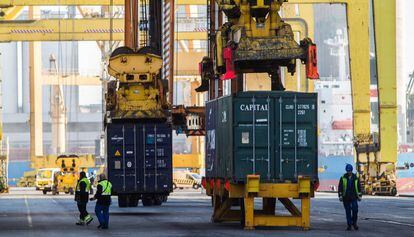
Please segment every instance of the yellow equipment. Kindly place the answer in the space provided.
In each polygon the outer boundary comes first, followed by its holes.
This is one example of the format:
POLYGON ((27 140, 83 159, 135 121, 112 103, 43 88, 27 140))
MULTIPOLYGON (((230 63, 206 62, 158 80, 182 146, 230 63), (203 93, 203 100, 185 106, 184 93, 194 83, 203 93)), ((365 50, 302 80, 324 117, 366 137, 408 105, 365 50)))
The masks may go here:
POLYGON ((34 187, 35 185, 35 181, 36 173, 33 169, 32 171, 28 171, 24 172, 23 178, 22 176, 17 183, 17 186, 20 187, 34 187))
MULTIPOLYGON (((44 156, 39 156, 34 159, 32 163, 32 168, 36 170, 38 169, 49 168, 61 168, 61 164, 59 163, 58 165, 58 160, 60 156, 52 155, 46 155, 44 156)), ((90 154, 86 154, 84 155, 74 155, 79 159, 78 161, 78 165, 81 169, 94 168, 95 166, 95 159, 94 155, 90 154)))
POLYGON ((38 169, 36 175, 35 180, 35 184, 36 190, 39 190, 43 192, 43 194, 46 194, 51 191, 54 185, 55 176, 59 174, 61 169, 57 168, 45 168, 43 169, 38 169))
POLYGON ((166 86, 161 79, 162 58, 152 51, 148 46, 135 51, 127 47, 122 47, 115 50, 112 54, 109 63, 108 70, 109 74, 117 79, 109 82, 106 97, 106 101, 107 121, 113 119, 166 119, 165 109, 168 109, 168 106, 165 95, 166 91, 166 86))
POLYGON ((348 27, 350 63, 353 109, 353 124, 357 169, 364 187, 365 193, 370 194, 395 195, 397 192, 395 184, 396 171, 398 134, 397 133, 397 105, 396 54, 396 1, 371 0, 289 0, 288 3, 307 4, 319 3, 334 4, 346 4, 348 27), (372 7, 376 62, 378 85, 379 115, 380 120, 379 129, 379 134, 371 134, 370 82, 370 36, 369 32, 370 22, 370 2, 372 7), (387 167, 394 167, 387 171, 387 167))
POLYGON ((52 189, 52 194, 55 195, 61 192, 73 195, 76 188, 77 183, 79 176, 80 166, 80 158, 74 154, 69 156, 59 156, 56 161, 56 164, 60 166, 60 171, 54 177, 54 185, 52 189))
POLYGON ((8 153, 7 146, 5 146, 2 134, 2 127, 0 122, 0 193, 8 192, 8 161, 9 163, 8 157, 8 153))
MULTIPOLYGON (((218 18, 215 13, 210 16, 210 32, 215 32, 215 19, 219 19, 218 30, 215 37, 211 37, 209 57, 204 57, 200 65, 202 85, 195 90, 199 92, 208 91, 210 100, 223 96, 223 80, 231 80, 231 93, 236 93, 244 90, 245 76, 249 73, 267 73, 270 77, 272 91, 285 90, 280 72, 283 66, 293 75, 296 70, 297 59, 301 60, 306 66, 306 78, 315 79, 319 78, 316 59, 316 47, 308 37, 297 44, 291 25, 283 21, 279 14, 280 9, 285 0, 263 1, 219 0, 215 1, 219 7, 218 18), (220 23, 221 13, 225 14, 228 20, 224 24, 220 23)), ((229 181, 222 178, 209 177, 203 184, 206 188, 206 194, 212 197, 214 209, 212 218, 213 222, 232 221, 240 221, 244 229, 252 229, 258 226, 294 226, 306 229, 310 228, 310 198, 314 196, 314 187, 309 177, 298 177, 298 180, 292 183, 266 183, 260 181, 260 175, 252 175, 246 177, 246 182, 242 184, 229 181), (276 215, 275 210, 278 199, 291 215, 276 215), (254 198, 261 198, 263 202, 263 208, 255 211, 254 198), (301 205, 300 210, 290 199, 300 199, 301 205), (230 209, 236 204, 240 205, 240 210, 230 209)), ((211 0, 210 11, 215 12, 215 3, 211 0)))

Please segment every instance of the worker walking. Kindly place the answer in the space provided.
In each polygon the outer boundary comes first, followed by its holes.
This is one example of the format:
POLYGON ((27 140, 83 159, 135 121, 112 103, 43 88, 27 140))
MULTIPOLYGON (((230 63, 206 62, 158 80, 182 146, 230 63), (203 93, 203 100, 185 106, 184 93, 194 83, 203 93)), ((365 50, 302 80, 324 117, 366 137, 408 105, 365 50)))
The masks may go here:
POLYGON ((338 191, 339 199, 343 204, 346 212, 347 224, 347 231, 351 230, 352 225, 356 231, 360 228, 357 226, 358 213, 358 201, 361 201, 362 196, 361 189, 362 191, 361 185, 357 176, 353 173, 353 169, 352 165, 347 164, 345 170, 346 168, 346 173, 340 178, 339 182, 338 191))
POLYGON ((97 190, 95 196, 90 201, 97 200, 95 208, 95 212, 99 221, 100 224, 99 224, 98 228, 104 229, 108 229, 109 221, 109 207, 111 203, 112 185, 106 178, 105 174, 100 174, 99 177, 99 182, 97 186, 97 190))
POLYGON ((75 200, 77 203, 78 209, 80 213, 79 220, 76 224, 79 225, 83 225, 87 224, 88 225, 93 219, 89 214, 87 211, 87 205, 89 198, 89 193, 91 186, 91 185, 87 177, 86 178, 86 173, 82 171, 81 173, 80 171, 80 175, 76 188, 75 196, 75 200))

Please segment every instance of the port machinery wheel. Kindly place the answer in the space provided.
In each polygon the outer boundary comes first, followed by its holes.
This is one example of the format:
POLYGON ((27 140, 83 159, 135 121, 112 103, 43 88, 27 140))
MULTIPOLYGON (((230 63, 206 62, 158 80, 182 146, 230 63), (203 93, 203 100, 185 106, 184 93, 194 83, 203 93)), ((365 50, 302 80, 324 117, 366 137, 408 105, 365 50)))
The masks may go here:
POLYGON ((197 189, 201 188, 201 185, 196 183, 195 182, 192 186, 193 189, 197 190, 197 189))
POLYGON ((393 187, 391 190, 391 196, 396 196, 397 195, 397 191, 396 187, 393 187))
POLYGON ((134 195, 129 195, 128 200, 128 207, 137 207, 139 202, 139 200, 138 196, 134 195))
POLYGON ((142 202, 143 206, 150 206, 154 205, 154 198, 152 196, 148 196, 146 195, 142 197, 142 202))
POLYGON ((44 190, 42 191, 45 196, 47 193, 47 192, 48 191, 44 190))
POLYGON ((118 207, 122 208, 127 207, 128 207, 128 200, 127 195, 120 195, 122 194, 118 195, 118 207))
POLYGON ((153 204, 156 206, 161 206, 165 199, 165 196, 163 195, 155 195, 153 199, 153 204))

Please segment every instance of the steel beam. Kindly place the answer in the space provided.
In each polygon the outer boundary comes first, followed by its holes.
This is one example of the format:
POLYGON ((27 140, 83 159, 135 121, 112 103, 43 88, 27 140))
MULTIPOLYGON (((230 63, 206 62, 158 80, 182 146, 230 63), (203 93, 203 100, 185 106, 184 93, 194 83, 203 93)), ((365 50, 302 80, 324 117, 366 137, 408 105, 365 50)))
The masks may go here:
MULTIPOLYGON (((111 37, 111 20, 107 18, 96 19, 88 18, 84 19, 46 19, 36 20, 14 21, 0 21, 0 42, 25 41, 107 41, 111 40, 116 41, 120 41, 124 39, 124 19, 113 19, 112 38, 111 37)), ((207 40, 207 32, 179 32, 175 34, 176 36, 176 40, 207 40)))
POLYGON ((379 162, 396 162, 397 160, 398 139, 397 124, 397 77, 396 50, 397 46, 396 41, 396 1, 373 0, 373 4, 376 51, 378 81, 380 124, 379 128, 380 134, 380 146, 381 154, 379 158, 379 162))
MULTIPOLYGON (((33 161, 38 156, 43 156, 43 135, 42 106, 42 94, 41 71, 41 48, 40 42, 31 42, 29 45, 29 55, 30 95, 30 156, 33 161)), ((29 13, 29 17, 32 18, 40 12, 38 7, 31 7, 29 13)))
POLYGON ((4 14, 5 14, 3 18, 0 18, 2 20, 13 20, 18 17, 23 10, 25 8, 22 6, 17 6, 15 7, 11 7, 4 10, 4 14))
POLYGON ((42 75, 41 77, 42 85, 54 85, 81 86, 101 86, 102 84, 101 80, 99 76, 76 76, 78 75, 64 76, 59 77, 52 75, 42 75))
POLYGON ((289 0, 288 3, 303 4, 325 3, 332 4, 346 4, 348 25, 350 62, 350 67, 352 86, 353 107, 354 137, 363 136, 371 133, 370 128, 371 123, 370 106, 370 57, 369 18, 369 0, 289 0))
MULTIPOLYGON (((52 0, 0 0, 0 7, 21 6, 56 6, 60 5, 73 6, 103 6, 118 5, 116 6, 124 5, 124 0, 66 0, 62 1, 52 0)), ((176 4, 181 5, 206 5, 206 0, 176 0, 176 4)))
MULTIPOLYGON (((110 40, 111 32, 111 19, 43 19, 41 20, 13 21, 0 21, 0 42, 21 41, 87 41, 110 40)), ((113 40, 123 40, 123 31, 124 33, 123 19, 114 19, 112 31, 113 40)))

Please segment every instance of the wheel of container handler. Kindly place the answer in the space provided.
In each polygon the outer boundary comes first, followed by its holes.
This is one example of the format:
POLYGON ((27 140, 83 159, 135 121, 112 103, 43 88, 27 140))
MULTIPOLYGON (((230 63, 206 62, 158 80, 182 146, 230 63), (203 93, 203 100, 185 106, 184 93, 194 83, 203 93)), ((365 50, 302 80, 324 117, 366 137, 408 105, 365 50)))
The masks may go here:
POLYGON ((397 190, 394 186, 391 191, 391 196, 396 196, 397 194, 397 190))
POLYGON ((128 207, 128 200, 127 195, 118 195, 118 206, 121 208, 128 207))
POLYGON ((196 183, 194 183, 192 187, 192 188, 196 190, 200 188, 202 186, 196 183))
POLYGON ((154 200, 153 197, 148 195, 148 196, 146 195, 142 197, 142 202, 143 206, 152 206, 154 204, 154 200))
POLYGON ((153 200, 153 204, 156 206, 161 206, 162 204, 162 197, 160 196, 156 196, 158 195, 154 196, 153 200))
POLYGON ((48 191, 44 190, 42 191, 45 196, 47 193, 47 192, 48 191))
POLYGON ((138 205, 139 200, 137 196, 131 195, 129 195, 128 200, 128 207, 137 207, 138 205))

